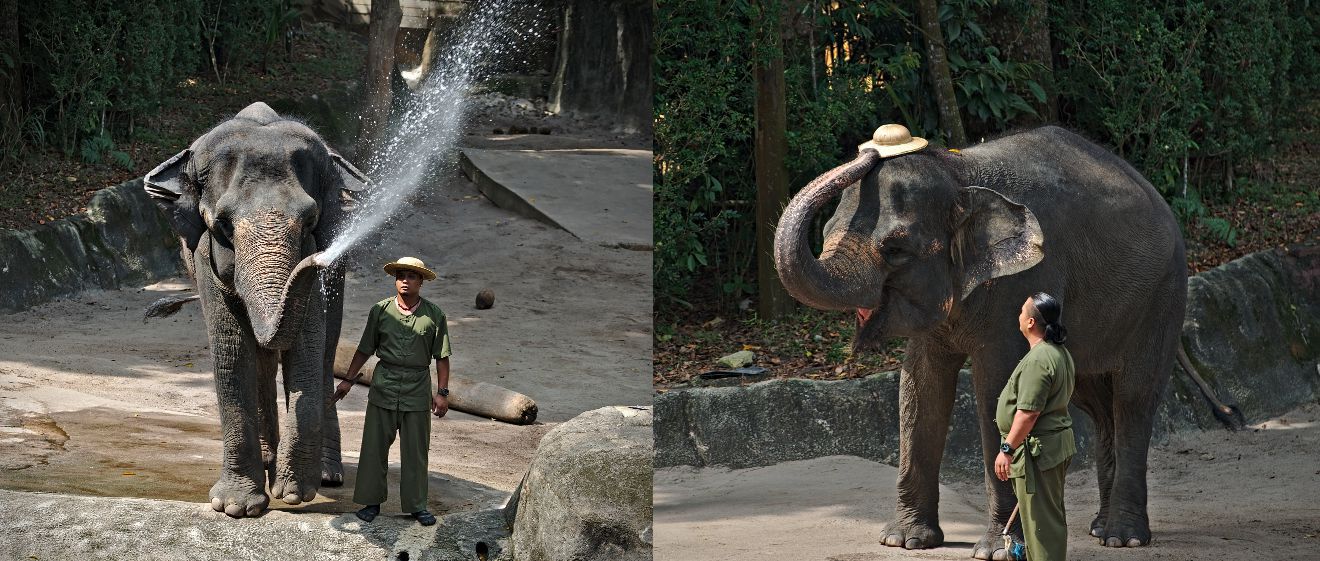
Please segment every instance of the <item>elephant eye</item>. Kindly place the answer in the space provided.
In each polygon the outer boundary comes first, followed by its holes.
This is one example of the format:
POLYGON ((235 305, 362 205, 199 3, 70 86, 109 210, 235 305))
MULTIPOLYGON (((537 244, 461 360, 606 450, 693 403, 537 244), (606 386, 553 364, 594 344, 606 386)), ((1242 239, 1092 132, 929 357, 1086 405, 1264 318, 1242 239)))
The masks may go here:
POLYGON ((911 259, 912 255, 899 246, 895 245, 888 245, 883 248, 882 253, 884 259, 890 266, 899 266, 905 264, 911 259))
POLYGON ((224 240, 231 243, 233 239, 233 229, 232 225, 228 219, 223 217, 219 217, 214 222, 214 227, 217 233, 219 233, 224 240))

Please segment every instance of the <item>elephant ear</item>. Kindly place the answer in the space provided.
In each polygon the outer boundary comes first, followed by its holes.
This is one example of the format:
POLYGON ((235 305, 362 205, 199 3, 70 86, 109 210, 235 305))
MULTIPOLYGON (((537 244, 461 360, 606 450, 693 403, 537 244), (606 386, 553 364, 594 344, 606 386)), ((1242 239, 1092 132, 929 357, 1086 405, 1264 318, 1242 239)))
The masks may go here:
POLYGON ((159 165, 144 177, 144 188, 148 195, 166 214, 171 225, 190 251, 195 250, 205 227, 199 211, 198 203, 200 195, 187 176, 187 171, 192 159, 191 149, 185 149, 159 165))
POLYGON ((318 243, 318 250, 326 250, 338 234, 342 232, 365 191, 371 184, 370 180, 359 170, 339 154, 327 146, 326 148, 332 162, 327 175, 327 185, 323 195, 321 219, 314 232, 318 243))
POLYGON ((960 272, 962 299, 967 298, 976 287, 991 279, 1024 271, 1038 264, 1044 257, 1043 247, 1044 237, 1038 221, 1030 209, 1007 198, 994 190, 975 186, 961 189, 953 212, 954 238, 952 255, 956 270, 960 272))

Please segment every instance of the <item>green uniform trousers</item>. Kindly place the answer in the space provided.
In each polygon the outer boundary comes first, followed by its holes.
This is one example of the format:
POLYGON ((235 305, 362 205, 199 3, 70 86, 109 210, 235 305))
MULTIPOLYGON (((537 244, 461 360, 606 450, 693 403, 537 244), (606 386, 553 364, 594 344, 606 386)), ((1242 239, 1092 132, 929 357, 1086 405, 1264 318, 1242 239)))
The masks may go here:
MULTIPOLYGON (((1064 505, 1064 487, 1066 472, 1071 458, 1050 469, 1034 473, 1034 493, 1028 493, 1027 477, 1012 477, 1013 488, 1019 504, 1019 515, 1022 522, 1028 561, 1065 561, 1066 557, 1068 535, 1064 505)), ((1028 459, 1027 469, 1035 470, 1034 459, 1028 459)))
POLYGON ((401 476, 399 489, 402 512, 411 513, 427 509, 428 485, 428 457, 431 427, 430 411, 399 411, 368 404, 363 432, 363 437, 353 501, 358 504, 371 505, 381 505, 388 497, 387 486, 388 454, 397 433, 400 437, 401 476))

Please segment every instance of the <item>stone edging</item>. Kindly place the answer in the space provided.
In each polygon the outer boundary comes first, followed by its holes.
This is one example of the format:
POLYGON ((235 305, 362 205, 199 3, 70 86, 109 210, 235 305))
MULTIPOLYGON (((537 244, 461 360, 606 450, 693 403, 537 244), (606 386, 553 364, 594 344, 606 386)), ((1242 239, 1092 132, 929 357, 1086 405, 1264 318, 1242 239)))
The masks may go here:
POLYGON ((13 312, 89 289, 116 289, 131 283, 140 283, 183 274, 178 242, 165 217, 146 195, 140 178, 98 191, 89 203, 85 214, 60 220, 28 230, 0 230, 0 312, 13 312))

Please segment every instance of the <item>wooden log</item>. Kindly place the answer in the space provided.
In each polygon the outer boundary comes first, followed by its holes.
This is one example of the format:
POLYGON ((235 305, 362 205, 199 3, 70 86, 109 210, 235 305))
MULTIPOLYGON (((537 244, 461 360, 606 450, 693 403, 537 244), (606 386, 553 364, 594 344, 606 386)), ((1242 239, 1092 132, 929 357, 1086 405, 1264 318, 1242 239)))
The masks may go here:
MULTIPOLYGON (((536 403, 530 397, 497 385, 473 380, 451 374, 449 382, 450 394, 448 398, 450 409, 474 415, 519 425, 531 424, 535 421, 538 410, 536 403)), ((349 365, 356 350, 356 345, 341 343, 335 354, 334 377, 346 380, 349 365)), ((363 374, 358 383, 370 385, 378 360, 372 355, 362 369, 363 374)), ((438 390, 434 367, 429 367, 432 393, 438 390)))

